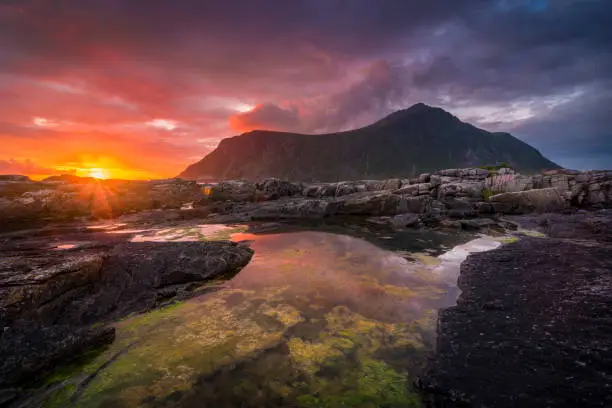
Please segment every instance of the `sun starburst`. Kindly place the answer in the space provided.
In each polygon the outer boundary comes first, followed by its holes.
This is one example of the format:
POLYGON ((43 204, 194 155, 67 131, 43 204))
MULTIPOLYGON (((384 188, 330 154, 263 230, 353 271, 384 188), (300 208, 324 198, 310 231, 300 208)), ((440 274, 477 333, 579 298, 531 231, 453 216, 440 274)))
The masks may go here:
POLYGON ((88 175, 91 177, 98 179, 105 179, 109 178, 109 173, 107 170, 100 168, 93 168, 88 170, 88 175))

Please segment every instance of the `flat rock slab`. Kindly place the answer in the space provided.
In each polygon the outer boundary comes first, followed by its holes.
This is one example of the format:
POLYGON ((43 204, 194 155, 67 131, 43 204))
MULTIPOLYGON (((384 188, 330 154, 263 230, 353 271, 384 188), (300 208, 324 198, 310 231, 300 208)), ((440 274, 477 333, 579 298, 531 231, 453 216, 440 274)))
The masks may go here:
POLYGON ((518 241, 493 251, 471 255, 461 268, 459 287, 463 291, 457 306, 440 311, 438 349, 428 372, 416 382, 428 395, 431 407, 612 407, 612 245, 588 239, 591 235, 583 231, 574 239, 523 237, 518 241))
POLYGON ((249 248, 225 241, 215 242, 127 242, 90 248, 58 251, 54 250, 24 251, 0 251, 0 322, 4 327, 20 321, 35 321, 41 324, 92 324, 104 319, 121 317, 130 313, 146 311, 171 298, 182 298, 193 286, 211 279, 237 272, 249 262, 253 252, 249 248))
POLYGON ((250 248, 228 241, 152 242, 93 241, 84 245, 68 246, 64 249, 45 242, 41 233, 32 232, 30 238, 27 233, 4 236, 0 246, 0 406, 10 390, 41 377, 59 363, 67 361, 92 348, 96 348, 113 340, 114 330, 98 323, 108 323, 132 313, 144 312, 172 301, 188 298, 198 292, 207 281, 235 274, 250 261, 253 252, 250 248))

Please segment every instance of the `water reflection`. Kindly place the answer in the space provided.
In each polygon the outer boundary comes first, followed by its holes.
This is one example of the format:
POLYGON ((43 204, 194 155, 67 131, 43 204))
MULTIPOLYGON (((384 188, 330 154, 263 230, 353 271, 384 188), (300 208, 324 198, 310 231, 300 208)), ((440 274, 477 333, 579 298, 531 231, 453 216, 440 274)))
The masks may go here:
MULTIPOLYGON (((117 339, 111 347, 67 382, 65 387, 52 398, 60 407, 72 397, 76 405, 86 407, 271 407, 292 406, 315 407, 420 407, 419 399, 412 389, 411 379, 422 366, 434 340, 436 309, 447 306, 455 300, 448 295, 453 283, 450 274, 460 258, 457 253, 441 257, 435 262, 423 262, 427 254, 409 256, 411 248, 422 252, 424 244, 402 245, 409 252, 397 253, 352 236, 313 231, 260 235, 234 231, 231 239, 250 242, 256 253, 251 263, 220 290, 174 306, 124 320, 117 325, 117 339), (110 364, 98 372, 99 368, 110 359, 110 364)), ((471 250, 469 246, 462 249, 461 255, 471 250)))

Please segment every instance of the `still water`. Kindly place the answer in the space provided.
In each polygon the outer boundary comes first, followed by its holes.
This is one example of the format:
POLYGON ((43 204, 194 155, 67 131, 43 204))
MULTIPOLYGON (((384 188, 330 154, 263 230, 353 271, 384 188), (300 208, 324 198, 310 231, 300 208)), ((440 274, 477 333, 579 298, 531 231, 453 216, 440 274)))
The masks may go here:
MULTIPOLYGON (((317 230, 299 230, 264 234, 241 232, 231 234, 231 239, 250 245, 256 251, 253 260, 241 272, 214 291, 182 303, 120 321, 116 324, 117 339, 109 348, 67 377, 58 390, 47 402, 47 406, 112 407, 417 407, 422 405, 411 383, 434 347, 437 309, 453 305, 457 297, 456 280, 459 265, 468 253, 495 248, 499 244, 491 238, 429 232, 409 232, 391 234, 341 233, 317 230)), ((147 240, 147 234, 140 234, 134 239, 147 240)))

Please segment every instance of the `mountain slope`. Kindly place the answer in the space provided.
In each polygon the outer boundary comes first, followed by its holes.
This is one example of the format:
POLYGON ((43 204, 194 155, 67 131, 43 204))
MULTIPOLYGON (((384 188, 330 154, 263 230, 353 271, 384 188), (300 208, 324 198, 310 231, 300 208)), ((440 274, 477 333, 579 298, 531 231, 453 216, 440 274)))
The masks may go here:
POLYGON ((396 112, 369 126, 349 131, 329 134, 311 135, 258 130, 223 140, 215 150, 198 162, 190 166, 177 177, 189 179, 209 178, 224 179, 234 178, 255 179, 274 177, 292 180, 305 180, 330 181, 371 178, 410 177, 424 172, 445 168, 458 168, 506 162, 523 172, 531 172, 560 167, 544 157, 534 148, 507 133, 491 133, 465 123, 442 109, 418 104, 407 109, 396 112))

